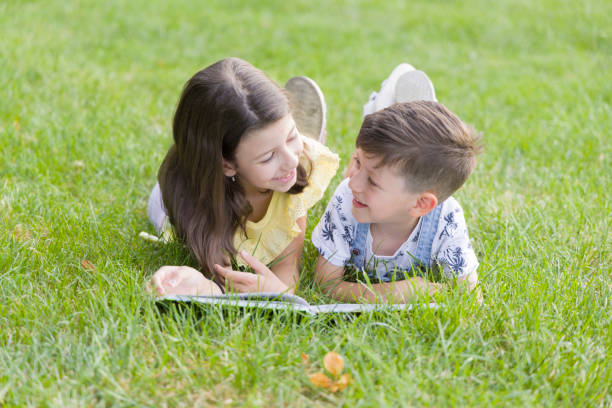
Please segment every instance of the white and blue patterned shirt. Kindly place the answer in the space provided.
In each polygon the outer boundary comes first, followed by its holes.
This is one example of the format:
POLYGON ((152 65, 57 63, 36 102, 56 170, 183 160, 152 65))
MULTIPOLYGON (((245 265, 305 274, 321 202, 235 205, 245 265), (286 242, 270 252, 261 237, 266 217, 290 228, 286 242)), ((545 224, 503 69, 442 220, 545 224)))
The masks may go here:
MULTIPOLYGON (((443 202, 438 228, 433 242, 431 254, 432 261, 441 264, 446 277, 464 277, 476 270, 479 264, 474 251, 470 242, 462 208, 454 198, 450 197, 443 202)), ((324 214, 312 233, 312 242, 319 252, 327 261, 336 266, 345 266, 351 258, 350 252, 358 222, 351 212, 353 196, 346 178, 338 187, 328 205, 324 214)), ((420 220, 409 237, 392 256, 383 256, 375 255, 372 250, 372 236, 368 230, 365 258, 369 269, 375 267, 378 276, 389 278, 394 270, 409 270, 417 264, 413 256, 416 252, 419 233, 422 225, 420 220)))

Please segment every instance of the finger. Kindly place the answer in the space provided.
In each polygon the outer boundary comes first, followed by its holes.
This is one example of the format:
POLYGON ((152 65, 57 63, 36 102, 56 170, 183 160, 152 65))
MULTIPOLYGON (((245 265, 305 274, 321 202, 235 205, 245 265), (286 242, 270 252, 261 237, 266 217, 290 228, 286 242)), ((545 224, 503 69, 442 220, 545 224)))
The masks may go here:
POLYGON ((252 273, 232 270, 231 268, 227 267, 226 268, 219 266, 217 270, 221 270, 225 277, 225 279, 230 279, 238 283, 242 284, 246 283, 250 280, 253 275, 252 273))
POLYGON ((226 271, 226 269, 217 264, 214 264, 213 267, 216 274, 223 279, 225 279, 227 275, 228 271, 226 271))
POLYGON ((182 267, 178 266, 163 266, 157 271, 155 273, 152 278, 152 282, 155 289, 159 295, 164 295, 168 294, 166 287, 176 287, 180 282, 180 275, 179 273, 182 267))
POLYGON ((214 265, 215 271, 218 275, 219 276, 225 280, 232 280, 241 282, 244 281, 244 272, 236 271, 232 270, 232 269, 227 267, 223 267, 217 264, 214 265))
POLYGON ((267 266, 260 261, 255 257, 247 253, 247 252, 243 250, 239 253, 244 260, 257 274, 262 275, 267 275, 271 273, 267 266))
POLYGON ((151 279, 152 285, 155 290, 159 295, 163 295, 166 293, 164 287, 163 282, 167 275, 171 267, 165 266, 157 270, 154 274, 151 279))
POLYGON ((227 285, 228 287, 229 280, 227 277, 228 272, 224 268, 217 264, 213 264, 213 272, 215 273, 215 277, 218 282, 227 290, 227 285))
POLYGON ((228 291, 240 291, 243 285, 250 274, 245 273, 243 272, 235 271, 230 268, 225 268, 215 263, 214 267, 219 276, 221 276, 223 280, 223 284, 227 292, 228 291))

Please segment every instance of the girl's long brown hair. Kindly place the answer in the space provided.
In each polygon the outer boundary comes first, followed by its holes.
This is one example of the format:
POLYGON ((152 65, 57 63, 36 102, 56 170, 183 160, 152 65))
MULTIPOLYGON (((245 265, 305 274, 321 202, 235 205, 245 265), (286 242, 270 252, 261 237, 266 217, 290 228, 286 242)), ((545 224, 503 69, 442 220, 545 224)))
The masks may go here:
MULTIPOLYGON (((173 120, 173 132, 174 144, 169 150, 160 168, 158 175, 163 201, 177 236, 191 251, 207 276, 211 276, 214 264, 227 265, 229 260, 236 252, 233 242, 236 231, 240 228, 245 232, 246 220, 252 209, 240 184, 225 176, 222 169, 222 159, 233 161, 235 151, 243 135, 248 131, 262 128, 280 119, 289 113, 289 106, 285 92, 262 72, 245 61, 235 58, 229 58, 217 62, 195 74, 186 84, 181 95, 173 120)), ((297 182, 288 192, 293 194, 300 193, 308 183, 306 171, 300 164, 297 170, 297 182)))

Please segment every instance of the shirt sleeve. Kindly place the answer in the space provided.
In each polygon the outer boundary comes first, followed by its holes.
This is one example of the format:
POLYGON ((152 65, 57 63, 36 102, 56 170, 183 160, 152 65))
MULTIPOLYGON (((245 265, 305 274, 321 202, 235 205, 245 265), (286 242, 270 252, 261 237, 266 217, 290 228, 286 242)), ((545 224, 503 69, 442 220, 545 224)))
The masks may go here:
POLYGON ((479 263, 469 238, 467 227, 462 208, 456 200, 450 198, 451 202, 446 205, 441 217, 436 239, 439 241, 438 250, 434 257, 436 261, 443 265, 443 271, 447 278, 459 278, 464 277, 475 271, 478 267, 479 263))
POLYGON ((344 180, 336 190, 317 226, 314 229, 311 236, 313 244, 317 249, 322 257, 335 266, 343 266, 350 260, 350 250, 353 240, 355 227, 352 214, 349 206, 347 214, 347 200, 349 205, 351 205, 352 198, 347 197, 347 189, 350 196, 350 190, 348 190, 348 180, 344 180))

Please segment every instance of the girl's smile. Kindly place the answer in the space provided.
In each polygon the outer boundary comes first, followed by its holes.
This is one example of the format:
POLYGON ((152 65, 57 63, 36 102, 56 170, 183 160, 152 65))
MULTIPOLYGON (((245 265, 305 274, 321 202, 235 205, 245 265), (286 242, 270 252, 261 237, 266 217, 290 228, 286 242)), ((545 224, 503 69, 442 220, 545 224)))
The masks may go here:
POLYGON ((289 184, 289 182, 291 187, 295 182, 296 176, 297 175, 296 168, 294 168, 288 173, 283 176, 274 178, 273 180, 276 181, 280 182, 281 185, 289 184))

